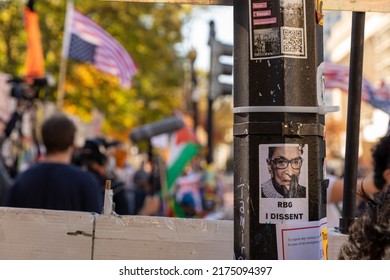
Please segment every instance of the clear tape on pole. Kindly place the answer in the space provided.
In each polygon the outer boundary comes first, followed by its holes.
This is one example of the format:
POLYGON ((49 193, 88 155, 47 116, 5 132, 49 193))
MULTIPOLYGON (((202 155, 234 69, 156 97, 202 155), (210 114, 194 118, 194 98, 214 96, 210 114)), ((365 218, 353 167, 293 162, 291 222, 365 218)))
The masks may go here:
POLYGON ((250 113, 268 113, 266 112, 273 113, 311 113, 324 114, 332 112, 336 112, 340 110, 340 106, 320 106, 316 107, 302 106, 242 106, 233 108, 233 114, 250 113))
POLYGON ((233 113, 237 114, 246 113, 261 113, 265 112, 274 113, 315 113, 324 115, 324 114, 332 112, 336 112, 340 110, 340 106, 326 106, 324 99, 325 84, 324 77, 324 69, 325 65, 323 61, 317 68, 316 75, 317 88, 316 92, 317 104, 320 106, 257 106, 247 106, 237 107, 233 108, 233 113))

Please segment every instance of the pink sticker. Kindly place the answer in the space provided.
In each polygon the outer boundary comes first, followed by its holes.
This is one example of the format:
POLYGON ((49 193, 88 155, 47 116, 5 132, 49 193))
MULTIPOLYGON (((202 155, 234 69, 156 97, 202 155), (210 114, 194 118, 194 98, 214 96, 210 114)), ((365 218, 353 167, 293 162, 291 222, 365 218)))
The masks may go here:
POLYGON ((259 3, 253 3, 253 9, 258 9, 267 8, 267 2, 263 2, 259 3))
POLYGON ((277 18, 275 17, 271 18, 263 19, 257 19, 253 20, 253 24, 256 25, 260 25, 273 24, 277 23, 277 18))
POLYGON ((261 17, 270 16, 271 14, 271 10, 267 10, 263 11, 257 11, 253 12, 253 17, 261 17))

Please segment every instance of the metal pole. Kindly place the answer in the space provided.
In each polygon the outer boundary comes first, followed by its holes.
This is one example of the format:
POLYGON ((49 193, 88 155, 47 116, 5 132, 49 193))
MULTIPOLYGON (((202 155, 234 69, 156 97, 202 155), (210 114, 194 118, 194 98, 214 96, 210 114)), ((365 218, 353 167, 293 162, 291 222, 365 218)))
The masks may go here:
POLYGON ((213 99, 209 98, 208 99, 208 110, 207 127, 208 137, 207 148, 208 146, 207 152, 207 156, 206 160, 208 164, 211 164, 213 161, 213 108, 212 110, 213 104, 213 99))
POLYGON ((190 86, 191 90, 191 96, 193 111, 193 123, 194 131, 196 134, 198 123, 198 100, 199 98, 197 92, 197 83, 198 85, 197 77, 194 66, 197 55, 196 51, 195 50, 191 50, 188 55, 190 62, 191 82, 190 86))
MULTIPOLYGON (((206 160, 209 165, 213 162, 213 104, 214 98, 211 93, 211 84, 209 84, 208 101, 208 107, 207 128, 208 137, 207 148, 208 146, 207 156, 206 160)), ((215 37, 215 26, 214 21, 210 21, 209 23, 210 29, 209 37, 210 53, 210 57, 213 57, 213 48, 215 37)), ((214 66, 212 62, 210 60, 209 81, 211 81, 211 77, 212 69, 214 66)))
POLYGON ((343 205, 342 216, 340 219, 340 231, 345 234, 348 233, 349 227, 355 219, 356 213, 356 190, 357 178, 358 158, 359 142, 361 101, 362 79, 363 64, 364 42, 365 12, 353 12, 352 26, 351 43, 350 66, 348 101, 347 126, 345 161, 345 171, 343 197, 343 205))
MULTIPOLYGON (((324 177, 325 142, 324 137, 324 111, 321 70, 323 66, 323 42, 321 17, 316 15, 322 14, 314 1, 259 1, 253 0, 247 1, 235 0, 234 5, 234 184, 234 251, 236 259, 319 259, 321 254, 318 248, 300 247, 302 243, 292 244, 286 236, 293 231, 282 231, 281 228, 295 228, 295 237, 302 241, 307 237, 305 231, 298 229, 311 225, 315 230, 314 236, 321 236, 321 227, 326 227, 326 192, 327 182, 324 177), (304 158, 300 171, 299 180, 305 180, 307 196, 298 198, 274 197, 262 197, 262 185, 271 180, 274 165, 266 164, 270 148, 278 147, 287 148, 291 147, 303 147, 304 153, 300 155, 304 158), (295 251, 289 251, 296 245, 295 251)), ((286 183, 280 182, 279 189, 286 183)), ((277 157, 284 160, 282 154, 277 157)))
POLYGON ((65 37, 63 41, 60 65, 59 79, 56 104, 57 105, 57 109, 61 111, 63 110, 64 101, 65 97, 65 86, 67 66, 67 59, 68 55, 67 50, 69 50, 70 38, 70 33, 71 32, 66 29, 69 28, 71 19, 71 10, 72 12, 74 6, 73 1, 74 0, 67 0, 66 13, 66 21, 64 29, 64 35, 65 37))

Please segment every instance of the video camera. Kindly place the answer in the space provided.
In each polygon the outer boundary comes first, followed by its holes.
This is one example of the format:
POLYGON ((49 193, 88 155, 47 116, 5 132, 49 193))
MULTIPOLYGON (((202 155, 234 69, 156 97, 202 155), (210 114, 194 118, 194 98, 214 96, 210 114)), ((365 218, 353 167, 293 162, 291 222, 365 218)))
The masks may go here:
POLYGON ((40 95, 39 97, 40 90, 50 84, 48 78, 46 77, 38 78, 34 78, 32 83, 30 84, 28 83, 24 80, 18 77, 13 77, 7 81, 11 86, 11 90, 10 95, 18 100, 22 100, 31 101, 35 99, 39 99, 40 95))
POLYGON ((76 150, 73 154, 72 159, 72 163, 80 166, 87 165, 93 162, 95 162, 101 165, 105 164, 107 160, 107 156, 106 151, 108 148, 117 146, 121 143, 118 141, 114 141, 110 142, 105 139, 101 137, 97 137, 95 138, 88 138, 85 143, 83 147, 76 150))

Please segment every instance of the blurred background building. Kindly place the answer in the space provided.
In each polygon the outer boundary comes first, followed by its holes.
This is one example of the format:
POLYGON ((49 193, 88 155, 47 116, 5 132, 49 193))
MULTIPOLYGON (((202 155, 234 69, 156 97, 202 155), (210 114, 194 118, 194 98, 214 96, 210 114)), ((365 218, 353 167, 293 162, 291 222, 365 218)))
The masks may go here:
MULTIPOLYGON (((375 88, 379 87, 382 80, 389 84, 390 80, 390 15, 383 13, 366 13, 363 71, 363 77, 367 79, 375 88)), ((346 137, 348 98, 348 94, 339 90, 326 91, 326 101, 330 104, 340 106, 340 111, 336 113, 331 113, 326 116, 327 144, 327 164, 330 170, 335 172, 338 175, 342 175, 344 164, 344 158, 346 137)), ((328 11, 325 14, 324 37, 325 60, 349 67, 351 44, 351 34, 352 12, 332 12, 328 11)), ((361 129, 360 131, 359 166, 361 173, 371 166, 371 149, 378 139, 387 133, 389 125, 389 115, 381 110, 375 108, 366 102, 362 101, 360 125, 361 129)))

